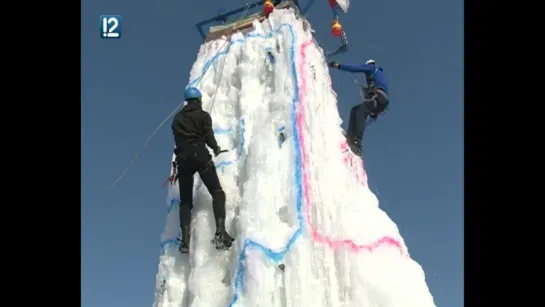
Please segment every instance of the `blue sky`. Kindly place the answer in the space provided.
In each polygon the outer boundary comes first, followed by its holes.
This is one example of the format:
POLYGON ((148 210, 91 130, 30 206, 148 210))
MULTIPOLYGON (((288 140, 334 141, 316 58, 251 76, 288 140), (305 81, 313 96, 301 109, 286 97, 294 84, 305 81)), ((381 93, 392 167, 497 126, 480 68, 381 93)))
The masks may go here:
MULTIPOLYGON (((169 0, 158 1, 82 0, 82 307, 148 307, 152 304, 159 253, 159 237, 164 227, 166 190, 161 187, 169 169, 172 144, 169 122, 154 138, 135 164, 104 202, 99 202, 102 196, 156 127, 180 102, 201 42, 194 24, 215 14, 215 8, 242 6, 245 2, 212 0, 190 2, 169 0), (102 13, 123 15, 123 37, 119 40, 102 40, 99 36, 99 17, 102 13)), ((371 57, 384 67, 390 82, 391 107, 387 115, 369 127, 364 140, 364 154, 371 187, 381 202, 381 206, 398 225, 412 255, 424 268, 430 288, 439 307, 463 307, 463 4, 462 0, 444 1, 422 0, 386 0, 382 1, 353 1, 350 11, 342 20, 349 39, 350 52, 337 58, 343 63, 362 62, 371 57)), ((341 116, 346 121, 351 105, 358 102, 359 94, 349 73, 331 71, 333 85, 338 95, 341 116)), ((337 42, 330 34, 331 14, 326 0, 317 0, 308 15, 320 41, 331 49, 337 42)))

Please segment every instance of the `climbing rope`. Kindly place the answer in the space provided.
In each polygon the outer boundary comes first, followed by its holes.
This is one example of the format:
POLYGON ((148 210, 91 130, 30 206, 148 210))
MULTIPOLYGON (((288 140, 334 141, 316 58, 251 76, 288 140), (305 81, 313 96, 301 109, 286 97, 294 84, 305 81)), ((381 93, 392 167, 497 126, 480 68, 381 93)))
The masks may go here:
MULTIPOLYGON (((209 111, 210 115, 215 104, 215 100, 219 86, 220 83, 223 77, 223 71, 225 64, 226 60, 226 56, 222 62, 220 69, 220 76, 213 95, 211 105, 209 111)), ((234 34, 236 28, 242 23, 248 12, 250 4, 246 1, 245 9, 242 16, 232 28, 231 35, 234 34)), ((226 49, 227 50, 229 49, 232 43, 232 40, 228 39, 222 46, 219 50, 218 53, 219 53, 227 41, 229 41, 229 44, 226 49)))
MULTIPOLYGON (((151 140, 156 134, 173 115, 177 112, 179 108, 183 106, 184 100, 159 124, 151 134, 143 145, 138 151, 134 157, 127 166, 110 186, 105 193, 104 198, 110 193, 125 175, 131 167, 135 164, 138 159, 140 155, 147 146, 151 140)), ((245 9, 242 16, 237 21, 232 27, 232 31, 230 35, 234 34, 235 30, 246 17, 249 10, 250 4, 248 1, 245 1, 245 9)), ((223 69, 226 61, 225 58, 221 65, 220 72, 220 77, 213 96, 210 111, 211 112, 214 105, 217 92, 220 83, 222 79, 223 69)), ((227 49, 227 51, 232 43, 232 41, 228 38, 215 54, 213 58, 217 56, 221 51, 225 45, 229 42, 227 49)), ((206 67, 202 74, 200 78, 192 87, 197 87, 204 77, 207 72, 210 66, 206 67)))
POLYGON ((181 105, 183 105, 183 102, 175 108, 156 128, 148 138, 144 144, 136 154, 129 164, 128 165, 123 171, 109 188, 106 193, 109 193, 117 184, 122 178, 129 169, 137 160, 140 155, 147 146, 148 144, 155 135, 162 127, 176 112, 181 105))
MULTIPOLYGON (((355 73, 351 72, 351 74, 354 84, 359 88, 360 92, 360 96, 362 100, 363 101, 365 97, 363 91, 364 86, 358 82, 357 76, 355 73)), ((320 42, 314 35, 314 39, 318 45, 322 47, 326 52, 326 57, 325 55, 326 61, 331 57, 333 56, 329 56, 332 54, 327 48, 324 44, 320 43, 320 42)))

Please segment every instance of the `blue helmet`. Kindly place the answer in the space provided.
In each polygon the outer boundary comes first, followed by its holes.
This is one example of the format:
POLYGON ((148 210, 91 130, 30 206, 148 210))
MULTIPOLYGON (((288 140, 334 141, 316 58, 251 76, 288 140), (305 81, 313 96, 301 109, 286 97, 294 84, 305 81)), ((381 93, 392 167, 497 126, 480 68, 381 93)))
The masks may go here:
POLYGON ((185 90, 184 99, 186 101, 192 99, 201 99, 202 95, 200 91, 196 88, 194 87, 190 87, 185 90))

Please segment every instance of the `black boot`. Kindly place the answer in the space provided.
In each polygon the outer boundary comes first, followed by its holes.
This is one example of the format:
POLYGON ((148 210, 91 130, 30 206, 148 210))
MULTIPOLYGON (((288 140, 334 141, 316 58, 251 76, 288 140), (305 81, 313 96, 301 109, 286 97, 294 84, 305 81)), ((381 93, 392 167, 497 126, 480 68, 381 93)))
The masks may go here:
POLYGON ((362 153, 361 148, 361 139, 357 138, 357 137, 349 135, 347 135, 347 142, 351 150, 355 155, 360 156, 361 156, 362 153))
POLYGON ((190 232, 191 228, 191 212, 190 205, 186 204, 180 204, 180 225, 182 233, 182 236, 179 248, 179 251, 183 254, 189 253, 190 238, 191 234, 190 232))
POLYGON ((225 220, 222 218, 218 218, 216 221, 216 230, 215 237, 213 241, 214 244, 217 250, 224 250, 230 248, 234 239, 227 232, 225 228, 225 220))
POLYGON ((183 254, 187 254, 189 253, 190 237, 191 236, 190 231, 190 226, 188 225, 189 226, 184 226, 182 229, 182 236, 179 248, 179 251, 183 254))

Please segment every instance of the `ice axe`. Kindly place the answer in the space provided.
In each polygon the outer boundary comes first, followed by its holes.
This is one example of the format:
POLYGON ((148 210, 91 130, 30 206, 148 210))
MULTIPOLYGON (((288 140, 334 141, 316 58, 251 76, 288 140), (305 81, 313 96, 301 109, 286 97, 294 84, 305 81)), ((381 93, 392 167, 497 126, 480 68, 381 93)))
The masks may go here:
POLYGON ((226 153, 230 151, 226 149, 222 150, 221 150, 216 154, 215 152, 214 155, 216 158, 223 153, 226 153))
POLYGON ((176 161, 172 161, 172 173, 165 181, 163 185, 163 188, 165 188, 168 183, 173 184, 177 178, 177 165, 176 161))
POLYGON ((168 184, 170 183, 171 185, 174 181, 174 178, 171 176, 169 176, 164 182, 163 186, 161 187, 165 188, 167 185, 168 184))

